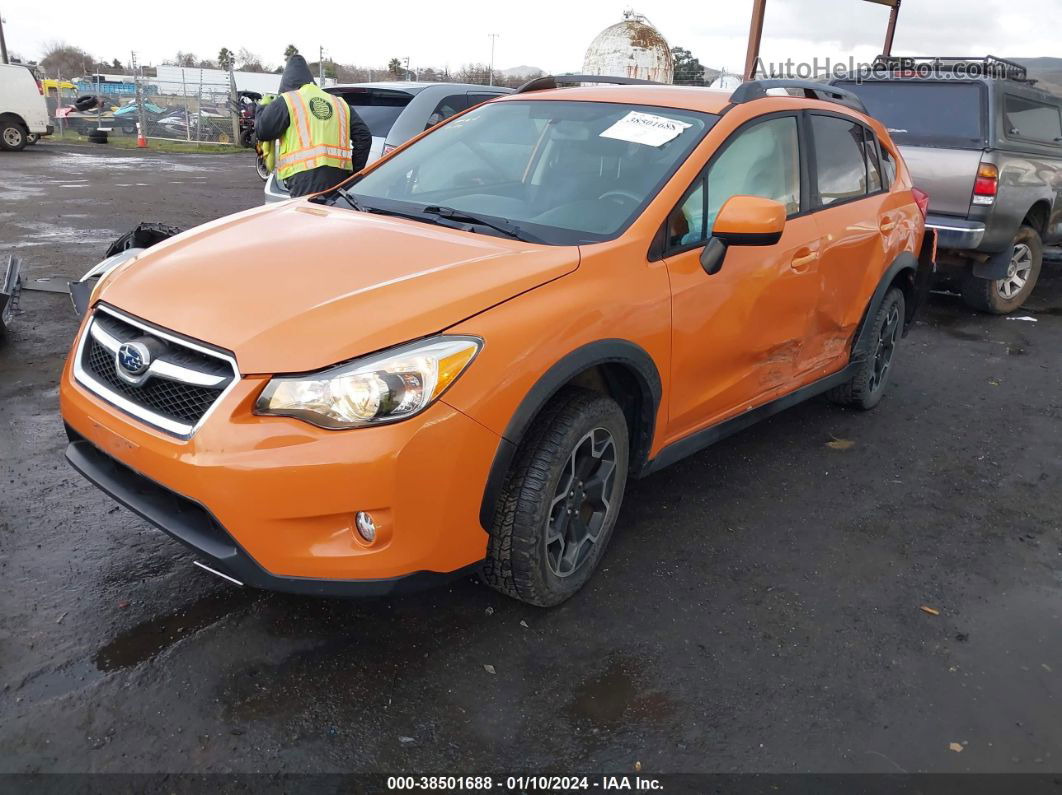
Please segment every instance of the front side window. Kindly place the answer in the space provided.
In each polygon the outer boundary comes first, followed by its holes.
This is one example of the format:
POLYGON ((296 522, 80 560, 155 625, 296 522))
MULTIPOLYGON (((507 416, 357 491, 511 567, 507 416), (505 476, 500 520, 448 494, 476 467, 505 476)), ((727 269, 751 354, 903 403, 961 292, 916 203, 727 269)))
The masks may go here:
POLYGON ((818 192, 821 205, 825 206, 866 195, 867 191, 867 168, 864 156, 864 129, 861 124, 841 118, 830 116, 812 115, 811 119, 814 147, 818 192))
POLYGON ((1062 143, 1062 120, 1058 107, 1011 95, 1005 95, 1004 108, 1006 131, 1007 136, 1051 143, 1062 143))
POLYGON ((455 211, 512 223, 551 244, 575 244, 610 239, 622 231, 651 200, 719 117, 695 111, 614 103, 547 100, 508 100, 485 104, 441 126, 347 187, 361 204, 395 212, 429 214, 441 207, 453 218, 455 211))
POLYGON ((800 211, 800 162, 797 121, 795 115, 764 120, 741 130, 728 141, 683 202, 672 212, 668 222, 668 241, 672 248, 702 244, 709 237, 718 212, 729 198, 736 195, 753 195, 784 203, 788 216, 800 211))

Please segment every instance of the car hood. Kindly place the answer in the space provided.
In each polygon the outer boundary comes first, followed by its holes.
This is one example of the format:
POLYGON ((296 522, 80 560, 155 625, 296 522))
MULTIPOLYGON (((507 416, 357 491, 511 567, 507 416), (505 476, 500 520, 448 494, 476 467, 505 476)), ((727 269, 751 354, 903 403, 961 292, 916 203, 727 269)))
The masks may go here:
POLYGON ((311 371, 438 331, 578 268, 578 248, 537 245, 412 221, 297 201, 257 208, 209 223, 161 243, 116 270, 101 287, 100 299, 144 320, 233 352, 243 374, 311 371))

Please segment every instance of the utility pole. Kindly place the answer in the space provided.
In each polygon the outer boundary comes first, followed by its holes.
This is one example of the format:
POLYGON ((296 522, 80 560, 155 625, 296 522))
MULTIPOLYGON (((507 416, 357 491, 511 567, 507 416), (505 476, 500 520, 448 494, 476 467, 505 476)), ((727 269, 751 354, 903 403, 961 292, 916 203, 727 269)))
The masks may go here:
POLYGON ((743 76, 744 80, 752 80, 755 74, 756 64, 758 60, 764 20, 766 0, 754 0, 746 58, 745 67, 743 76))
POLYGON ((324 54, 323 45, 319 49, 319 73, 320 87, 324 88, 323 59, 324 54))
POLYGON ((5 64, 9 63, 5 39, 3 29, 3 19, 1 14, 0 16, 0 62, 5 64))
POLYGON ((138 148, 141 142, 141 138, 146 138, 146 122, 143 90, 135 51, 132 51, 130 64, 135 84, 135 100, 137 105, 138 127, 138 148))
POLYGON ((487 34, 491 40, 491 52, 489 72, 489 85, 494 86, 494 69, 495 47, 495 43, 500 34, 495 33, 487 34))

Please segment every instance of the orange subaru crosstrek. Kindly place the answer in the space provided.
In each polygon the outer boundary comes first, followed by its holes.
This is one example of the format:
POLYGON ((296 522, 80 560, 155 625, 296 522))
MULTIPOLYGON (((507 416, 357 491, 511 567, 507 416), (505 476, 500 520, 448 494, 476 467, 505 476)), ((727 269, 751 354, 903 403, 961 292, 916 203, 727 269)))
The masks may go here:
POLYGON ((559 88, 548 78, 459 115, 420 136, 330 192, 232 215, 181 234, 122 262, 99 281, 62 377, 61 400, 71 464, 107 493, 192 548, 198 565, 239 584, 310 594, 380 594, 478 569, 487 584, 537 606, 557 604, 579 590, 600 562, 619 516, 625 485, 794 403, 827 391, 836 401, 869 410, 886 391, 895 353, 932 269, 933 239, 924 230, 925 205, 886 130, 842 89, 790 81, 748 82, 732 92, 595 79, 622 84, 559 88))

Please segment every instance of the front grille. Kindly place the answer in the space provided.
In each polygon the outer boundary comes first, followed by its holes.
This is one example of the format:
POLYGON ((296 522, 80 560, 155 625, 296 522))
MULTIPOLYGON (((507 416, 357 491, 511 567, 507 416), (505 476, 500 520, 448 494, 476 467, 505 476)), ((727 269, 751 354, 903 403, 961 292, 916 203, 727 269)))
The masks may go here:
POLYGON ((158 414, 193 426, 206 412, 218 397, 222 390, 181 383, 159 378, 150 378, 143 385, 135 386, 122 381, 116 373, 115 355, 94 339, 89 338, 84 356, 86 369, 111 389, 158 414))
POLYGON ((229 358, 172 334, 120 316, 101 306, 88 325, 78 354, 76 376, 85 386, 146 422, 181 435, 189 435, 206 413, 236 378, 235 368, 229 358), (149 345, 153 352, 153 364, 137 383, 132 383, 119 373, 116 349, 126 342, 137 342, 149 345), (166 372, 156 372, 161 367, 166 367, 166 372), (205 380, 210 384, 195 383, 205 380))

